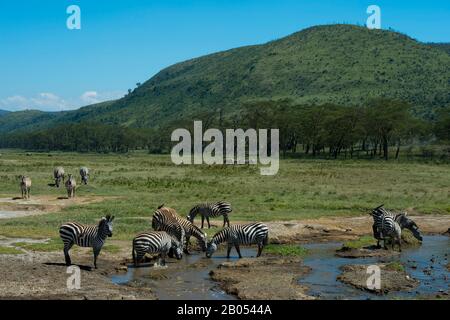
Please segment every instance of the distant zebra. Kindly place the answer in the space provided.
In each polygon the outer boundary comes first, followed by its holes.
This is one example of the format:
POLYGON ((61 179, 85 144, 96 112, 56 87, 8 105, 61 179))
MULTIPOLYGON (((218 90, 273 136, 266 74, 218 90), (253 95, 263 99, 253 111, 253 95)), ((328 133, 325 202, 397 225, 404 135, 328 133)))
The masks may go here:
POLYGON ((160 206, 154 213, 152 219, 152 228, 156 231, 166 231, 170 235, 177 239, 180 243, 182 248, 186 247, 185 246, 185 240, 186 236, 184 228, 178 221, 178 220, 174 218, 174 214, 175 210, 167 207, 160 206))
POLYGON ((149 231, 151 232, 142 233, 138 235, 133 239, 132 248, 132 254, 134 266, 137 266, 140 261, 142 260, 146 253, 160 253, 160 263, 165 264, 165 260, 168 254, 171 249, 175 254, 176 257, 179 261, 182 257, 182 247, 179 241, 174 238, 164 231, 149 231))
POLYGON ((59 230, 60 236, 64 244, 64 252, 66 265, 71 265, 71 260, 69 255, 69 251, 74 244, 83 247, 92 247, 94 255, 94 266, 97 270, 97 258, 105 242, 107 237, 111 237, 113 232, 113 224, 114 216, 111 217, 108 215, 101 219, 98 225, 84 225, 73 222, 62 225, 59 230))
POLYGON ((406 217, 408 213, 404 212, 395 214, 385 209, 383 204, 377 208, 373 209, 371 214, 373 218, 374 222, 372 227, 373 229, 374 238, 377 239, 377 246, 380 247, 380 241, 383 240, 383 245, 385 249, 387 249, 386 242, 386 238, 390 238, 392 245, 392 249, 394 249, 395 240, 397 241, 399 246, 399 251, 401 251, 401 235, 402 229, 409 229, 412 233, 414 237, 420 241, 423 240, 418 227, 416 223, 410 219, 406 217))
POLYGON ((227 253, 227 258, 229 258, 232 247, 234 245, 239 256, 239 258, 242 258, 239 245, 243 245, 258 244, 257 258, 261 255, 264 246, 268 244, 268 228, 265 224, 259 223, 250 223, 252 224, 240 225, 235 225, 225 228, 221 231, 215 234, 208 244, 207 249, 206 256, 210 258, 217 249, 218 244, 225 242, 228 244, 227 253))
POLYGON ((32 183, 30 177, 20 176, 20 186, 23 200, 24 199, 29 199, 30 197, 30 192, 32 183))
POLYGON ((55 184, 58 189, 60 187, 61 179, 64 184, 65 180, 65 172, 63 167, 57 167, 54 169, 53 176, 54 174, 55 184))
POLYGON ((171 208, 164 207, 162 204, 158 209, 162 213, 166 215, 167 217, 175 220, 183 227, 185 234, 185 243, 184 252, 189 255, 189 245, 190 237, 192 236, 196 238, 203 252, 206 251, 207 237, 206 233, 205 233, 199 228, 189 221, 179 216, 175 210, 171 208), (164 208, 166 210, 160 210, 164 208))
POLYGON ((205 217, 208 224, 208 230, 210 227, 210 223, 209 219, 214 217, 223 216, 224 221, 223 226, 224 228, 226 223, 229 228, 230 224, 228 215, 232 212, 231 204, 223 201, 221 201, 214 203, 204 203, 198 204, 191 209, 187 217, 188 220, 193 223, 196 215, 200 213, 202 221, 201 227, 203 230, 204 224, 205 217))
POLYGON ((86 167, 81 167, 80 169, 80 173, 82 184, 83 182, 86 186, 88 183, 89 173, 89 169, 86 167))
POLYGON ((76 182, 75 178, 70 174, 69 173, 68 180, 65 182, 66 190, 67 188, 68 198, 73 198, 75 197, 76 185, 77 185, 76 182))

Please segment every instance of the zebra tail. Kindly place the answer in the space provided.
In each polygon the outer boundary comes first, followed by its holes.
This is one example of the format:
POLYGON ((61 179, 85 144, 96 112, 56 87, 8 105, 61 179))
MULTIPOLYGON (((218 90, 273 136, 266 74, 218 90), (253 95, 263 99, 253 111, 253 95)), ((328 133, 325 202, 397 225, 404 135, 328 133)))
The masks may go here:
POLYGON ((267 234, 263 241, 263 245, 265 246, 268 245, 269 241, 269 235, 267 234))

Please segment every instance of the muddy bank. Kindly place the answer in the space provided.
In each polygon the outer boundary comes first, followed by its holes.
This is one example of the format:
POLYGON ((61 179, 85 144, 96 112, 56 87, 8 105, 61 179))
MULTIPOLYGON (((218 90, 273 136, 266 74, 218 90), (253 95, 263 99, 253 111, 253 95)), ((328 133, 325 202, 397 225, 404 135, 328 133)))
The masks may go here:
POLYGON ((65 196, 39 196, 33 197, 32 195, 31 199, 23 199, 18 197, 0 198, 0 219, 19 218, 29 216, 46 214, 59 211, 67 206, 78 205, 86 205, 103 201, 106 198, 97 196, 77 197, 73 199, 69 199, 65 196))
POLYGON ((272 299, 289 300, 314 299, 306 294, 307 288, 299 284, 297 280, 309 272, 310 268, 302 265, 300 258, 284 258, 269 256, 264 256, 256 259, 250 259, 246 258, 231 262, 224 262, 219 265, 218 268, 210 272, 210 275, 213 280, 219 282, 221 286, 227 293, 235 295, 240 299, 272 299))
POLYGON ((388 250, 380 249, 374 246, 362 248, 349 248, 344 246, 336 251, 336 257, 355 259, 359 258, 380 257, 389 257, 401 255, 399 251, 388 250))
POLYGON ((419 281, 413 279, 403 270, 396 265, 394 267, 388 264, 376 264, 381 270, 381 285, 380 289, 374 288, 369 288, 367 285, 368 275, 367 271, 368 265, 346 265, 341 267, 342 274, 337 277, 337 280, 359 289, 381 294, 386 294, 392 291, 408 291, 414 289, 419 285, 419 281))
POLYGON ((22 299, 83 300, 104 299, 115 300, 156 299, 149 288, 134 288, 130 286, 120 286, 113 284, 108 276, 116 271, 117 262, 99 258, 99 270, 91 269, 92 261, 92 256, 84 255, 73 255, 73 262, 78 264, 81 269, 81 288, 77 290, 68 290, 67 281, 70 276, 67 271, 62 253, 28 253, 17 255, 1 255, 0 264, 0 299, 22 299))
MULTIPOLYGON (((342 241, 352 240, 364 235, 372 234, 372 218, 368 216, 358 216, 356 217, 332 217, 313 219, 307 219, 295 221, 279 221, 265 222, 268 226, 270 230, 270 242, 276 244, 303 243, 321 242, 342 241)), ((423 234, 442 234, 449 229, 450 221, 449 216, 441 215, 415 215, 410 217, 419 225, 420 229, 423 234)))

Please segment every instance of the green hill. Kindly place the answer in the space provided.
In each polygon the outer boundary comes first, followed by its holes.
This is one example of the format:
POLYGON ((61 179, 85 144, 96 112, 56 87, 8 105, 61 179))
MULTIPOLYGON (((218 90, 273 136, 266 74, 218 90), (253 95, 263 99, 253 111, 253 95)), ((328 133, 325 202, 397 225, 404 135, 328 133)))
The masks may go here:
MULTIPOLYGON (((238 112, 242 104, 247 101, 263 99, 290 98, 299 103, 309 103, 361 104, 373 98, 388 98, 408 101, 414 106, 416 113, 430 118, 437 109, 450 106, 450 55, 434 44, 425 44, 399 33, 383 30, 374 30, 352 25, 324 25, 310 28, 265 44, 238 48, 201 57, 176 64, 163 70, 122 99, 59 114, 19 116, 18 123, 8 125, 0 120, 0 131, 8 131, 16 129, 33 129, 37 127, 49 127, 59 123, 91 121, 135 127, 155 127, 175 120, 190 119, 196 114, 221 109, 225 116, 238 112)), ((10 114, 8 121, 16 115, 10 114)))
POLYGON ((4 110, 0 110, 0 117, 5 115, 9 113, 9 111, 4 110))

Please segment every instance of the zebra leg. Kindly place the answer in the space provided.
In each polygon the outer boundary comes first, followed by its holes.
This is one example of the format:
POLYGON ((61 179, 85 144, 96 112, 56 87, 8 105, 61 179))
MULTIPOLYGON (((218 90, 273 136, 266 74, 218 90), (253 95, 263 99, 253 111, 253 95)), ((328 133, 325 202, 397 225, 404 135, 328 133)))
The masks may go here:
POLYGON ((223 229, 225 227, 226 223, 226 217, 224 214, 223 219, 223 229))
POLYGON ((227 258, 230 258, 230 253, 232 248, 232 244, 228 244, 227 253, 227 258))
POLYGON ((185 253, 189 255, 190 254, 189 251, 189 246, 190 236, 186 236, 186 241, 184 251, 183 249, 184 253, 185 253))
POLYGON ((94 266, 96 270, 97 268, 97 258, 100 252, 101 248, 99 249, 94 248, 93 250, 94 254, 94 266))
POLYGON ((32 189, 28 188, 27 193, 28 193, 27 198, 30 199, 30 194, 31 190, 32 189))
POLYGON ((206 218, 208 225, 208 229, 210 229, 211 228, 210 223, 209 216, 206 217, 206 218))
POLYGON ((243 258, 242 257, 239 246, 238 244, 235 244, 235 247, 238 254, 239 258, 243 258))
POLYGON ((227 226, 230 227, 230 223, 228 215, 226 216, 227 226))
POLYGON ((260 257, 262 252, 263 246, 263 244, 258 244, 258 250, 257 257, 260 257))
POLYGON ((205 218, 202 214, 201 221, 202 221, 201 224, 201 229, 205 228, 204 227, 204 222, 205 218))
POLYGON ((72 263, 71 264, 71 259, 69 254, 69 250, 70 250, 74 243, 73 242, 69 242, 71 243, 64 244, 64 253, 66 266, 70 266, 72 263))

